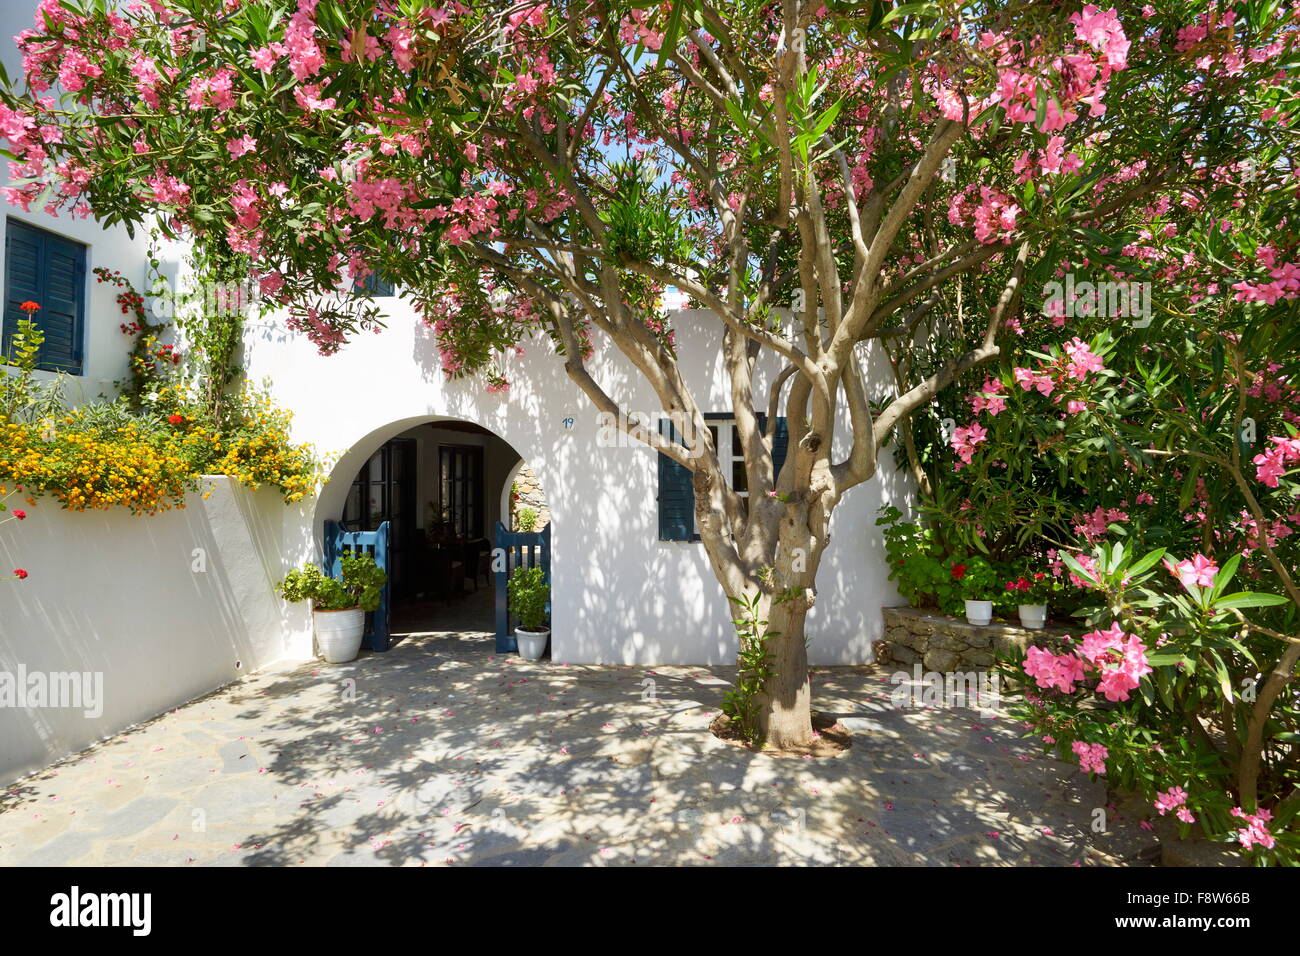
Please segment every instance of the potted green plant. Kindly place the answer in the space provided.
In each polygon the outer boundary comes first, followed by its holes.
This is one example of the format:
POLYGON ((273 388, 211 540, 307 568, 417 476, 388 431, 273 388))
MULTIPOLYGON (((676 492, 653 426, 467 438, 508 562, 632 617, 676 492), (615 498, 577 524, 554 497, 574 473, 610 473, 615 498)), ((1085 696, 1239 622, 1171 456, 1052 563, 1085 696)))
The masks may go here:
POLYGON ((1016 576, 1005 582, 1003 590, 1008 603, 1015 602, 1021 625, 1028 629, 1041 629, 1045 626, 1047 613, 1047 601, 1056 580, 1046 572, 1023 569, 1016 576))
POLYGON ((994 566, 986 559, 977 555, 953 564, 951 570, 952 577, 957 581, 964 604, 966 618, 969 623, 976 625, 986 625, 991 622, 993 610, 993 597, 996 591, 999 576, 994 566))
POLYGON ((549 586, 544 579, 541 567, 519 567, 512 572, 508 582, 508 595, 510 607, 520 622, 515 632, 520 656, 528 660, 539 660, 546 651, 550 630, 546 622, 546 612, 549 599, 549 586))
POLYGON ((380 604, 387 575, 368 553, 345 552, 341 559, 341 575, 339 579, 330 578, 314 563, 289 572, 276 589, 289 602, 311 600, 315 637, 321 654, 327 662, 338 663, 352 660, 357 656, 364 632, 365 612, 376 610, 380 604))

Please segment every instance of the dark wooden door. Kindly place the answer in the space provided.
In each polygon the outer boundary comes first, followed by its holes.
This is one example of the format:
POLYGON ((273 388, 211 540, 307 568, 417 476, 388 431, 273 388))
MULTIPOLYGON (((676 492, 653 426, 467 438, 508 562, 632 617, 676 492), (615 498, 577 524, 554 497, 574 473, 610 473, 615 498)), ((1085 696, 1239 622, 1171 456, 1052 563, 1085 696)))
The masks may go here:
POLYGON ((481 538, 485 533, 483 479, 483 448, 476 446, 442 445, 439 450, 439 482, 443 528, 453 536, 462 539, 481 538))
POLYGON ((386 443, 360 469, 350 488, 341 524, 346 531, 359 532, 376 531, 385 520, 390 525, 389 553, 390 589, 395 600, 409 596, 414 590, 418 571, 417 484, 416 443, 414 439, 393 439, 386 443))

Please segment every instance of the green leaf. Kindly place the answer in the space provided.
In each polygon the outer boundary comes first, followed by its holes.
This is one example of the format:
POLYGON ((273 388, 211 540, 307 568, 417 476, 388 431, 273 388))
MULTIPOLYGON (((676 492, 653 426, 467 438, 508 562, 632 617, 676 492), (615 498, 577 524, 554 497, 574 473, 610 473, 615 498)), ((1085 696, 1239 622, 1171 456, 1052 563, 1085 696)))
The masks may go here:
POLYGON ((1216 575, 1211 593, 1211 598, 1217 598, 1225 589, 1235 575, 1242 559, 1241 554, 1234 554, 1223 566, 1216 575))
POLYGON ((684 0, 677 0, 673 4, 669 15, 669 19, 663 33, 657 64, 660 69, 664 67, 669 57, 675 50, 682 31, 682 13, 687 4, 684 0))
POLYGON ((1256 592, 1237 592, 1214 601, 1212 607, 1216 609, 1255 607, 1269 607, 1288 603, 1288 599, 1282 596, 1256 592))
POLYGON ((1166 553, 1166 549, 1161 548, 1149 553, 1137 561, 1128 569, 1128 573, 1131 577, 1135 578, 1144 573, 1153 567, 1163 558, 1166 553))
POLYGON ((1154 667, 1160 667, 1174 665, 1187 659, 1184 653, 1176 651, 1167 651, 1148 654, 1147 659, 1148 663, 1154 667))
POLYGON ((932 17, 938 14, 938 6, 934 3, 905 3, 889 11, 880 22, 881 26, 910 15, 921 17, 932 17))

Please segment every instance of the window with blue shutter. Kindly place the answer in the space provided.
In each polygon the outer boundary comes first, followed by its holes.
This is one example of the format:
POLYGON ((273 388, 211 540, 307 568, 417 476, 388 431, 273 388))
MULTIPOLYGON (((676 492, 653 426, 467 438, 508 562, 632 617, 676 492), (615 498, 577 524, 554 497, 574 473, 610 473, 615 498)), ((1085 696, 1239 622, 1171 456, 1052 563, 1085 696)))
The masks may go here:
MULTIPOLYGON (((692 474, 688 469, 664 455, 658 454, 659 495, 659 539, 674 541, 698 540, 694 525, 694 500, 692 474)), ((722 466, 734 488, 743 495, 747 495, 743 457, 734 433, 734 417, 729 413, 707 413, 705 418, 722 466)), ((788 453, 788 429, 785 417, 778 417, 773 439, 774 473, 778 475, 788 453)), ((686 444, 669 419, 661 419, 659 423, 660 434, 679 444, 686 444)), ((757 417, 760 430, 766 430, 766 416, 760 413, 757 417)))
MULTIPOLYGON (((694 500, 691 471, 660 452, 658 456, 658 474, 659 540, 678 541, 687 541, 693 538, 694 500)), ((683 437, 668 418, 659 421, 659 433, 671 441, 684 445, 683 437)))
POLYGON ((45 337, 38 356, 37 367, 44 370, 65 372, 76 375, 82 374, 86 251, 87 246, 10 218, 7 222, 5 268, 6 297, 3 318, 3 345, 6 356, 12 354, 11 341, 18 328, 17 322, 27 316, 19 307, 24 302, 32 300, 42 307, 31 317, 45 337))
POLYGON ((377 273, 372 272, 364 279, 357 282, 355 288, 358 293, 366 293, 373 297, 392 297, 394 293, 394 284, 390 281, 381 279, 377 273))
MULTIPOLYGON (((778 416, 773 436, 773 447, 772 451, 774 468, 774 479, 778 478, 788 453, 788 425, 786 417, 778 416)), ((767 419, 765 413, 758 413, 757 417, 759 430, 766 433, 767 419)))

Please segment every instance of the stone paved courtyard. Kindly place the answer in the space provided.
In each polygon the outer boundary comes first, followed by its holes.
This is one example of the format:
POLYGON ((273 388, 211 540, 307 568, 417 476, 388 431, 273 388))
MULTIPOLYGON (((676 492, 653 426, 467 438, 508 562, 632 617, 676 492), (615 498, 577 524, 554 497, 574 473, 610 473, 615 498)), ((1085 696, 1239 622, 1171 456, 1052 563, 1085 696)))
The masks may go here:
POLYGON ((1105 804, 1105 789, 1073 767, 1047 759, 1004 718, 987 719, 971 711, 891 707, 889 667, 820 668, 814 674, 814 705, 853 729, 853 747, 838 759, 794 759, 755 755, 719 741, 708 732, 732 668, 567 666, 494 655, 490 634, 466 630, 409 636, 385 655, 367 654, 347 665, 302 664, 261 672, 5 789, 0 814, 0 865, 657 865, 661 864, 1106 865, 1135 862, 1151 836, 1110 810, 1107 833, 1090 832, 1094 809, 1105 804))

